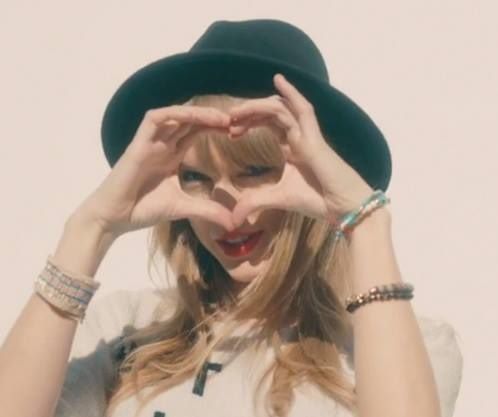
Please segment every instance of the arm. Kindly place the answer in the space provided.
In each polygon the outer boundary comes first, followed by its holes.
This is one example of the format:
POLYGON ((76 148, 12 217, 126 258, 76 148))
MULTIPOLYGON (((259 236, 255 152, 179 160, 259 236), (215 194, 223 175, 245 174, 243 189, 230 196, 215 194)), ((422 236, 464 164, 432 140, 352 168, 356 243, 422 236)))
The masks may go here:
MULTIPOLYGON (((353 311, 354 344, 354 356, 359 415, 363 417, 406 417, 410 416, 441 417, 441 412, 434 374, 417 320, 409 300, 373 301, 353 311)), ((367 291, 375 285, 403 282, 395 257, 391 234, 391 218, 387 208, 383 207, 374 211, 351 231, 350 248, 352 259, 353 290, 355 294, 367 291)))
MULTIPOLYGON (((71 348, 77 325, 76 321, 66 317, 36 294, 33 293, 6 338, 0 349, 0 402, 3 414, 12 417, 49 417, 53 415, 64 379, 71 348)), ((96 224, 85 219, 83 215, 76 213, 66 222, 63 233, 53 257, 59 264, 69 270, 93 276, 114 239, 103 233, 96 224)))

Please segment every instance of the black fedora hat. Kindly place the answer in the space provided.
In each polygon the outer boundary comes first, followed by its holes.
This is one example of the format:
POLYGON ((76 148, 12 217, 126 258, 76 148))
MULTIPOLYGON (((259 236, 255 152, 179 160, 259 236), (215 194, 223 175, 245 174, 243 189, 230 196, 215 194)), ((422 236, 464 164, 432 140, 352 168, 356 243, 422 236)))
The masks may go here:
POLYGON ((242 21, 214 21, 188 51, 164 57, 149 64, 136 71, 123 82, 113 95, 105 109, 101 127, 102 144, 107 161, 112 168, 135 135, 137 129, 147 110, 181 103, 198 94, 228 94, 250 98, 264 97, 279 93, 273 85, 273 75, 281 72, 312 104, 321 129, 329 144, 372 188, 386 191, 391 177, 391 154, 386 140, 380 130, 368 115, 346 95, 330 84, 328 71, 322 55, 310 37, 294 25, 280 20, 270 19, 254 19, 242 21))

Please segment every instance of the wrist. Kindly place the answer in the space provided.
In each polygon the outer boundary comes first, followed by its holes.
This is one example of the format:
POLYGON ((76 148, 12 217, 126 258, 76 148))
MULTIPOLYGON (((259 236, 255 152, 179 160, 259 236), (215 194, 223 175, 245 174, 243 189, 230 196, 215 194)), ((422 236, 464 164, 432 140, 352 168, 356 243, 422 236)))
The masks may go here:
POLYGON ((96 221, 82 212, 77 211, 68 218, 64 226, 63 232, 53 256, 54 260, 60 265, 70 271, 92 277, 94 276, 101 262, 104 257, 116 238, 110 233, 102 229, 101 225, 96 221))
POLYGON ((112 237, 112 234, 99 219, 92 215, 89 211, 82 208, 78 208, 78 209, 74 211, 66 221, 65 224, 65 228, 87 228, 92 231, 93 234, 97 234, 99 235, 106 236, 108 239, 112 237))
POLYGON ((348 247, 351 255, 353 272, 352 275, 353 293, 356 294, 366 292, 375 285, 391 284, 400 282, 400 273, 395 258, 391 229, 391 217, 389 212, 384 206, 376 209, 363 218, 348 234, 348 247))

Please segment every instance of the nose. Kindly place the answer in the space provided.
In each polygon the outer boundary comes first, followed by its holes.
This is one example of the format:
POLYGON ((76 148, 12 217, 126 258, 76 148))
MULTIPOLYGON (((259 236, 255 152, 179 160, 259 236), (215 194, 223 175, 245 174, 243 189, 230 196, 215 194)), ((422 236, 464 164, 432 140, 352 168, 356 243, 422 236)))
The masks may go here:
MULTIPOLYGON (((223 177, 218 180, 213 187, 211 194, 212 201, 215 201, 222 205, 230 211, 233 212, 234 208, 242 196, 242 191, 233 185, 233 183, 227 178, 223 177)), ((258 210, 249 215, 247 219, 237 228, 241 230, 251 229, 258 221, 260 213, 258 210)))
POLYGON ((227 208, 228 210, 232 211, 235 206, 240 198, 242 192, 234 186, 229 179, 225 178, 220 178, 213 187, 211 195, 211 199, 227 208))

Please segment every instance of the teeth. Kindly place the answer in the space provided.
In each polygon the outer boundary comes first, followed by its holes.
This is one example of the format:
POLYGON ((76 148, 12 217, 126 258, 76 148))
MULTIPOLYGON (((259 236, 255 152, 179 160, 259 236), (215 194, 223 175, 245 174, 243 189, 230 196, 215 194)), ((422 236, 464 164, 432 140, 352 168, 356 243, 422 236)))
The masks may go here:
POLYGON ((249 236, 244 236, 246 237, 241 237, 237 239, 233 240, 226 240, 226 242, 231 243, 239 243, 247 241, 249 238, 249 236))

